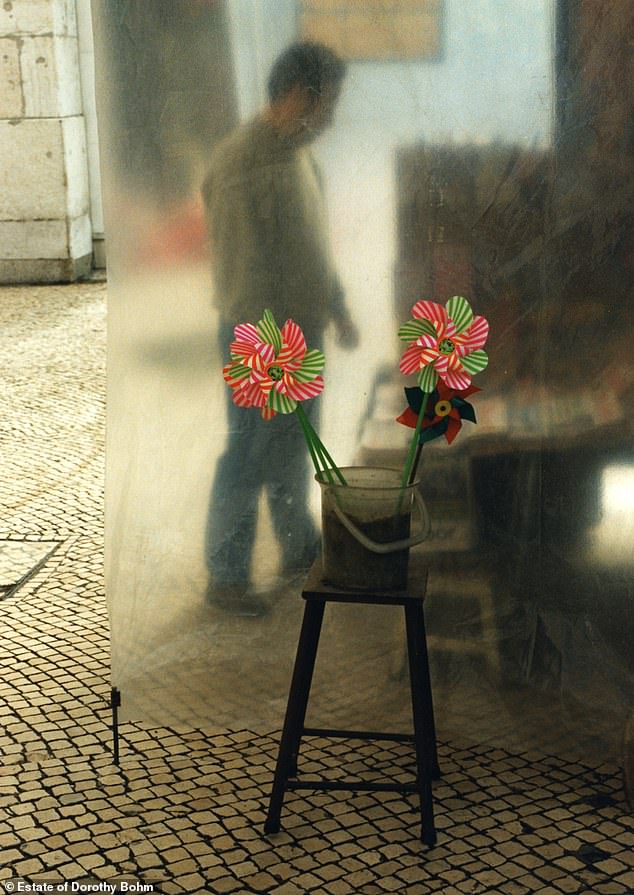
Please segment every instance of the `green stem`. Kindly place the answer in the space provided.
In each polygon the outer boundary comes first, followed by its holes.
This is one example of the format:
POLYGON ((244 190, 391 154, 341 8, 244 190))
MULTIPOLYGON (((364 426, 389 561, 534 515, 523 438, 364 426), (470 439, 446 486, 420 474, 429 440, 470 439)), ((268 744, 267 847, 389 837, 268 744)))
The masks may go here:
POLYGON ((423 391, 421 407, 417 419, 416 425, 409 449, 402 475, 401 486, 405 487, 413 482, 416 472, 417 463, 420 456, 419 443, 419 438, 423 421, 427 407, 429 393, 423 391))
POLYGON ((347 483, 345 478, 333 459, 327 450, 325 446, 309 422, 309 425, 315 440, 315 446, 322 457, 327 467, 335 473, 341 484, 346 485, 347 483))
POLYGON ((298 404, 295 411, 297 415, 310 451, 313 462, 318 475, 324 473, 329 483, 334 484, 334 480, 332 473, 334 472, 340 483, 346 485, 346 480, 322 442, 309 420, 302 406, 298 404))
POLYGON ((324 456, 320 448, 320 443, 314 437, 314 433, 309 430, 312 441, 312 444, 321 465, 321 470, 329 482, 334 485, 335 481, 332 471, 328 462, 324 456))
POLYGON ((307 426, 308 421, 306 416, 298 403, 295 411, 303 433, 316 474, 319 475, 322 473, 322 467, 311 436, 310 430, 307 426))

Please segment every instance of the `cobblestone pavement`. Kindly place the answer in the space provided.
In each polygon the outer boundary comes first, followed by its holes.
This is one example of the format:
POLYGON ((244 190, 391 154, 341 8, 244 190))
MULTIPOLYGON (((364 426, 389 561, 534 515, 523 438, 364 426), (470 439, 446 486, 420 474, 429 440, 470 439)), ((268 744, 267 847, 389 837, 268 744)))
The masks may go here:
MULTIPOLYGON (((541 754, 511 754, 500 749, 440 743, 442 778, 434 787, 439 842, 431 851, 421 848, 415 802, 397 795, 290 794, 284 807, 282 833, 265 838, 262 830, 276 750, 276 736, 239 731, 211 738, 199 729, 183 732, 123 724, 120 768, 111 762, 108 623, 103 588, 102 507, 105 369, 105 285, 93 283, 73 286, 1 288, 3 412, 2 431, 2 515, 0 537, 0 621, 2 637, 0 812, 0 891, 16 881, 68 880, 67 891, 108 891, 102 883, 123 879, 137 883, 137 891, 346 895, 350 893, 459 893, 624 895, 634 892, 634 824, 623 800, 620 770, 613 766, 593 767, 541 754)), ((329 773, 350 756, 349 774, 380 773, 391 766, 411 771, 411 755, 403 745, 331 743, 318 740, 301 752, 305 770, 329 773)))

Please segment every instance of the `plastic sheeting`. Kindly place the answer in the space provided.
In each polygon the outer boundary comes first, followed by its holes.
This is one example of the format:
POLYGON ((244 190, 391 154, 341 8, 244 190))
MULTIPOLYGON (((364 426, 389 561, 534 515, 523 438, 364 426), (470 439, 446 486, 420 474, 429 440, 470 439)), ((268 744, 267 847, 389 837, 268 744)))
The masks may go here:
MULTIPOLYGON (((628 4, 545 0, 447 0, 440 6, 442 53, 431 61, 352 62, 332 128, 314 146, 322 167, 334 256, 361 339, 347 351, 326 331, 326 390, 318 401, 321 437, 340 465, 402 465, 409 434, 393 420, 405 407, 396 333, 416 299, 464 293, 491 324, 489 369, 478 376, 477 427, 467 423, 452 447, 436 441, 423 451, 420 486, 434 520, 431 538, 417 550, 428 558, 431 570, 426 610, 439 737, 548 751, 600 761, 615 758, 634 698, 632 560, 634 465, 632 453, 632 148, 628 4)), ((252 568, 254 587, 271 608, 264 618, 240 618, 214 606, 204 556, 209 494, 228 433, 219 326, 199 191, 214 143, 262 103, 269 64, 298 35, 295 3, 134 1, 94 4, 109 267, 109 358, 107 488, 107 585, 112 634, 112 683, 122 691, 122 717, 170 725, 273 730, 281 726, 302 609, 300 574, 284 573, 264 489, 261 493, 252 568)), ((402 620, 388 607, 342 607, 328 614, 309 713, 315 723, 398 729, 409 723, 402 620)), ((307 507, 319 525, 319 496, 313 483, 307 507)))

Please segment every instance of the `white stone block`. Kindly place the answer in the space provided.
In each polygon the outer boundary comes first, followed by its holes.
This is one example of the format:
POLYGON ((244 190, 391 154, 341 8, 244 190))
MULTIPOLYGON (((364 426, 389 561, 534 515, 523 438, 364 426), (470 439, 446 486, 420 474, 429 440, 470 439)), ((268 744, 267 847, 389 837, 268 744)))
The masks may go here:
POLYGON ((0 91, 0 118, 9 118, 20 117, 23 113, 20 64, 17 39, 2 37, 0 41, 0 83, 3 87, 0 91))
POLYGON ((0 5, 0 32, 6 34, 49 33, 53 32, 54 18, 54 0, 4 0, 0 5))
POLYGON ((77 29, 80 45, 92 54, 94 47, 92 23, 91 0, 75 0, 77 29))
POLYGON ((90 202, 85 123, 83 117, 76 117, 62 119, 63 144, 67 185, 67 202, 66 207, 68 215, 73 219, 89 213, 90 202))
POLYGON ((58 119, 30 119, 17 121, 0 121, 0 220, 21 220, 62 218, 66 215, 67 193, 62 122, 58 119))
POLYGON ((77 38, 69 36, 59 38, 56 44, 56 58, 58 77, 58 107, 60 116, 82 115, 82 95, 79 58, 79 50, 77 38))
POLYGON ((3 0, 0 4, 0 33, 8 35, 45 34, 76 35, 77 29, 74 0, 3 0))
POLYGON ((90 0, 77 0, 77 17, 80 77, 82 89, 82 98, 83 114, 85 119, 90 187, 91 215, 93 230, 93 235, 104 233, 103 207, 101 189, 100 158, 95 90, 95 64, 92 14, 90 0))
POLYGON ((79 217, 71 219, 69 225, 68 234, 70 257, 75 258, 79 258, 92 253, 92 226, 89 213, 85 213, 79 217))
POLYGON ((0 220, 47 219, 69 216, 77 217, 88 212, 89 204, 85 133, 83 119, 79 117, 60 119, 27 119, 20 121, 0 121, 0 220))
POLYGON ((79 114, 81 110, 81 91, 79 75, 79 59, 76 39, 71 37, 49 36, 28 36, 23 39, 20 53, 23 84, 24 112, 26 117, 60 117, 79 114))
POLYGON ((0 221, 0 245, 2 245, 2 259, 7 260, 36 259, 58 259, 67 258, 69 253, 68 238, 68 231, 65 220, 39 221, 0 221))
POLYGON ((54 0, 53 7, 54 31, 55 34, 70 36, 77 36, 78 32, 78 28, 76 10, 76 5, 87 0, 54 0))
POLYGON ((21 56, 21 61, 24 97, 24 107, 25 117, 31 118, 46 117, 59 117, 57 97, 58 97, 56 56, 55 43, 57 39, 52 36, 28 36, 22 39, 21 56))

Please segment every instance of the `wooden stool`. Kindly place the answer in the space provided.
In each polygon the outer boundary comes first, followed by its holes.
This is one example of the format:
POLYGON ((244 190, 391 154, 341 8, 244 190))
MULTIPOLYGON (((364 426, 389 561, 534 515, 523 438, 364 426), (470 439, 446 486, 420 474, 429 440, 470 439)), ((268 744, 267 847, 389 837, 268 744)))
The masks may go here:
POLYGON ((291 790, 418 793, 422 821, 421 840, 430 847, 436 843, 431 785, 431 780, 439 778, 433 709, 423 609, 427 577, 427 570, 411 565, 407 589, 400 591, 367 592, 343 590, 322 581, 321 563, 318 559, 311 569, 302 591, 305 607, 267 817, 264 829, 267 834, 279 832, 280 818, 285 792, 291 790), (307 728, 304 724, 326 602, 403 606, 405 616, 414 734, 405 734, 307 728), (337 737, 366 740, 382 740, 415 743, 417 771, 415 782, 403 783, 396 781, 376 782, 334 781, 319 779, 297 779, 297 764, 302 736, 337 737))

